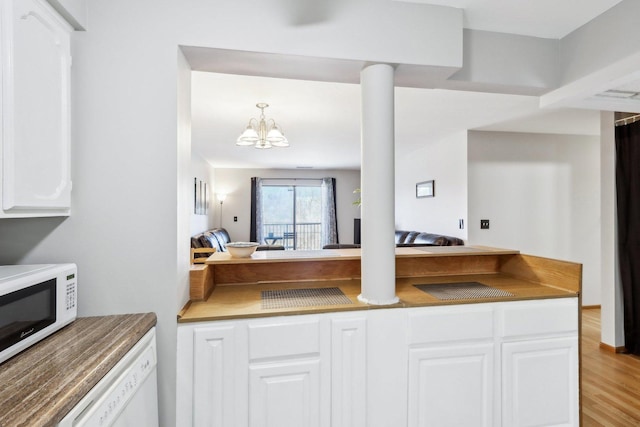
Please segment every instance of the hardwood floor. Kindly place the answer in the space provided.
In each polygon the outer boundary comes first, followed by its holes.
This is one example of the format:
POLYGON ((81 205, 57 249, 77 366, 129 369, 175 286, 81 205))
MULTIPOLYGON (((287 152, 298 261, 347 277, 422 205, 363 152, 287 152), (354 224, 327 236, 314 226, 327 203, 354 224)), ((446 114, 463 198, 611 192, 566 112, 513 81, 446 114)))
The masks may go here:
POLYGON ((589 308, 582 311, 582 427, 600 426, 640 426, 640 357, 627 354, 616 354, 599 348, 600 338, 600 309, 589 308))

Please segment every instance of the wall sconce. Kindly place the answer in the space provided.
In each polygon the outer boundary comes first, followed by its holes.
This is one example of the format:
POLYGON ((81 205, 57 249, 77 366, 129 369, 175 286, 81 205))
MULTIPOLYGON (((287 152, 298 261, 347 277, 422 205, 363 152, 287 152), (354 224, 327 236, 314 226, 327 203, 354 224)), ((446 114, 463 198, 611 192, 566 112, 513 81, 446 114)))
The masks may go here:
POLYGON ((222 206, 225 199, 226 201, 227 195, 228 194, 222 193, 218 193, 217 196, 217 198, 220 203, 220 211, 219 224, 219 228, 222 228, 222 206))

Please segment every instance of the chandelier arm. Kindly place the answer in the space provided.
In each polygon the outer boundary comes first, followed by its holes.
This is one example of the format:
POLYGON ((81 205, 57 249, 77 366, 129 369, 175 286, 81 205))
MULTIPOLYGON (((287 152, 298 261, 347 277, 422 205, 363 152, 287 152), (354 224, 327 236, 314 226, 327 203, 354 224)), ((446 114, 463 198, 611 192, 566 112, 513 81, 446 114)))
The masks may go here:
POLYGON ((272 129, 277 126, 274 119, 270 118, 272 119, 268 119, 267 124, 267 131, 268 131, 272 129))

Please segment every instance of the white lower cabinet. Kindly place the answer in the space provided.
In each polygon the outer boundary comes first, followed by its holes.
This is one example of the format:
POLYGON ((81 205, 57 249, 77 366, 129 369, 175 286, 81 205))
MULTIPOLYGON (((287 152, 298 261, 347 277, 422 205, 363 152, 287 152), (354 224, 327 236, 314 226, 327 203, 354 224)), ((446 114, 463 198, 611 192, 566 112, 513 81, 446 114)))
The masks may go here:
POLYGON ((330 321, 331 335, 331 427, 367 427, 366 419, 367 337, 367 320, 364 315, 350 316, 332 316, 330 321))
POLYGON ((329 405, 329 370, 323 365, 327 356, 327 344, 321 330, 321 316, 302 316, 300 317, 274 318, 248 322, 249 373, 248 413, 250 427, 294 427, 301 426, 318 427, 329 424, 321 422, 328 417, 321 410, 329 405))
POLYGON ((484 426, 489 427, 494 426, 492 409, 494 385, 493 363, 494 345, 490 344, 438 346, 431 348, 409 349, 408 408, 408 425, 412 427, 441 426, 484 426))
POLYGON ((579 426, 578 385, 578 308, 576 298, 567 299, 478 304, 400 309, 387 309, 182 324, 178 327, 178 426, 300 427, 477 426, 579 426))
POLYGON ((490 427, 495 425, 493 404, 495 393, 495 382, 494 305, 481 304, 474 306, 442 307, 433 307, 429 310, 415 309, 409 312, 408 392, 408 426, 413 427, 440 426, 483 426, 490 427))
POLYGON ((288 427, 303 426, 320 427, 321 397, 321 366, 319 358, 312 358, 307 360, 287 360, 262 364, 254 364, 250 365, 249 394, 249 423, 251 427, 288 427))
POLYGON ((521 342, 503 343, 503 425, 514 426, 578 426, 578 391, 576 386, 578 382, 578 338, 558 338, 521 342))
POLYGON ((577 299, 565 300, 553 300, 524 302, 506 306, 501 311, 502 405, 502 425, 518 427, 523 426, 579 426, 579 352, 577 299))
POLYGON ((236 387, 242 388, 241 382, 235 376, 242 364, 239 353, 243 350, 237 345, 236 334, 238 327, 228 322, 224 326, 197 327, 193 329, 193 425, 219 427, 237 425, 238 414, 236 408, 236 387))

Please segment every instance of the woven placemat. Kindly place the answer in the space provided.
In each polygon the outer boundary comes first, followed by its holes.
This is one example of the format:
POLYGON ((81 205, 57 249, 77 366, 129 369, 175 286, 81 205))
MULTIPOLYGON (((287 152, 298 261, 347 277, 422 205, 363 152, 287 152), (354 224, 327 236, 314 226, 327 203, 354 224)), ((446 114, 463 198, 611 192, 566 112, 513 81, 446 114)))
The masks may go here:
POLYGON ((274 309, 316 306, 337 305, 352 304, 352 301, 337 287, 329 288, 311 288, 293 289, 271 290, 261 291, 261 309, 274 309))
POLYGON ((442 300, 472 299, 479 298, 486 298, 507 297, 514 296, 512 293, 485 285, 478 282, 463 282, 461 283, 420 284, 414 286, 422 291, 442 300))

